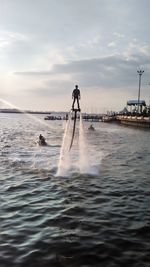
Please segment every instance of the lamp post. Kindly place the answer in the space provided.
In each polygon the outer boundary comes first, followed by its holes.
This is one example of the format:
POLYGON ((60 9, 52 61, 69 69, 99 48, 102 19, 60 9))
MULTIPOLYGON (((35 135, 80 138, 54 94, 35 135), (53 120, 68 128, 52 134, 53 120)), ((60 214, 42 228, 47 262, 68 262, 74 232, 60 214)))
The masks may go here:
POLYGON ((138 114, 139 112, 139 107, 140 99, 140 95, 141 81, 141 77, 144 72, 144 70, 140 70, 136 72, 139 74, 139 84, 138 97, 138 114))
MULTIPOLYGON (((149 98, 149 108, 150 106, 150 96, 149 98)), ((150 84, 150 83, 148 84, 149 86, 150 84)))

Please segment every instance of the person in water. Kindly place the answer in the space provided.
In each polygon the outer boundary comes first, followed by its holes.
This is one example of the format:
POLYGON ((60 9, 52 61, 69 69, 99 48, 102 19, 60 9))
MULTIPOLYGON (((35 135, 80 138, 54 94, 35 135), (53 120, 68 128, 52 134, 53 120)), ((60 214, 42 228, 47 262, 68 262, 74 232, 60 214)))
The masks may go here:
POLYGON ((92 124, 91 124, 89 128, 87 129, 91 130, 95 130, 92 124))
POLYGON ((45 138, 40 134, 39 137, 39 143, 42 144, 46 144, 45 138))
POLYGON ((78 85, 76 85, 74 91, 73 89, 72 97, 73 101, 72 108, 73 110, 74 108, 75 101, 77 101, 78 108, 80 111, 79 99, 80 101, 80 90, 78 89, 78 85))

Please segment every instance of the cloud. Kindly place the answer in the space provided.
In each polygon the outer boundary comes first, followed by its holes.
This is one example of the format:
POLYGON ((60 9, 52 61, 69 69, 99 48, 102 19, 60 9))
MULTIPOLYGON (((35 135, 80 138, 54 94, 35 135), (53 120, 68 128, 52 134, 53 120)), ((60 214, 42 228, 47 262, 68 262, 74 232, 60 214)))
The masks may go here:
POLYGON ((106 46, 111 47, 116 47, 116 43, 115 42, 111 42, 106 46))
POLYGON ((19 71, 13 72, 14 75, 18 75, 29 76, 46 76, 44 75, 48 76, 46 75, 51 75, 50 71, 36 71, 32 70, 34 71, 30 70, 32 71, 28 70, 30 71, 19 71))
POLYGON ((102 86, 110 89, 113 88, 119 88, 129 87, 135 83, 136 79, 136 71, 141 64, 143 67, 150 68, 150 59, 145 57, 144 55, 135 55, 130 61, 128 58, 121 56, 115 55, 96 59, 83 60, 72 62, 62 65, 55 65, 53 69, 53 73, 57 73, 57 75, 62 73, 66 73, 70 74, 75 81, 78 80, 82 85, 90 87, 98 87, 96 86, 102 87, 102 86))
MULTIPOLYGON (((22 34, 18 32, 15 32, 0 30, 0 49, 3 49, 2 52, 4 52, 4 48, 5 50, 6 48, 8 52, 8 48, 16 44, 16 43, 20 43, 25 42, 25 43, 29 41, 29 37, 26 35, 22 34)), ((1 50, 0 51, 1 53, 1 50)))
POLYGON ((119 38, 124 38, 126 36, 124 34, 116 32, 114 32, 113 35, 119 38))
POLYGON ((91 36, 90 40, 87 40, 83 42, 81 42, 80 47, 83 48, 93 48, 97 46, 100 42, 100 38, 101 38, 99 33, 95 34, 97 35, 91 36))
POLYGON ((33 76, 40 77, 45 75, 46 79, 41 80, 43 87, 34 92, 39 92, 48 95, 54 94, 58 94, 63 95, 64 93, 69 91, 72 86, 77 83, 79 86, 88 88, 86 90, 98 90, 98 88, 104 88, 110 91, 116 89, 124 90, 126 87, 126 90, 137 85, 137 71, 142 64, 145 70, 144 76, 148 78, 148 73, 146 70, 150 70, 150 58, 148 58, 143 54, 139 55, 135 54, 131 59, 121 56, 117 55, 93 59, 74 61, 69 62, 64 64, 58 64, 54 65, 51 71, 45 71, 17 72, 14 74, 20 75, 33 76))
POLYGON ((27 35, 19 33, 20 32, 16 32, 4 30, 0 30, 0 42, 1 40, 11 42, 18 40, 28 40, 28 39, 27 35))

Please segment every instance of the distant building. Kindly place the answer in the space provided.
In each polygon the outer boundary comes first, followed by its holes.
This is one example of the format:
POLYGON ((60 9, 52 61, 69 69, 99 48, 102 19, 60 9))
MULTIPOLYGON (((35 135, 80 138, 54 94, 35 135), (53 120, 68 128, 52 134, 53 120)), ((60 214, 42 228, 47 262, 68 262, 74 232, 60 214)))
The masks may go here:
POLYGON ((140 101, 136 100, 128 100, 127 102, 127 106, 130 106, 130 112, 136 112, 137 114, 138 110, 138 106, 139 106, 139 110, 141 114, 144 108, 145 108, 146 104, 145 100, 138 100, 140 101))

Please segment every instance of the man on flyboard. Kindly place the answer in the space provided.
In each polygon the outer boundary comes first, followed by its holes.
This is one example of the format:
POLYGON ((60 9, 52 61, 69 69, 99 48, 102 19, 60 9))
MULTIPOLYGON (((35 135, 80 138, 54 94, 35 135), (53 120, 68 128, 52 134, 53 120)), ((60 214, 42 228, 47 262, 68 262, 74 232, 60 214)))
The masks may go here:
POLYGON ((72 96, 73 102, 72 106, 72 110, 74 110, 74 106, 76 100, 77 101, 78 109, 80 112, 80 107, 79 103, 80 97, 80 90, 78 89, 78 85, 75 85, 75 89, 73 91, 72 96))

